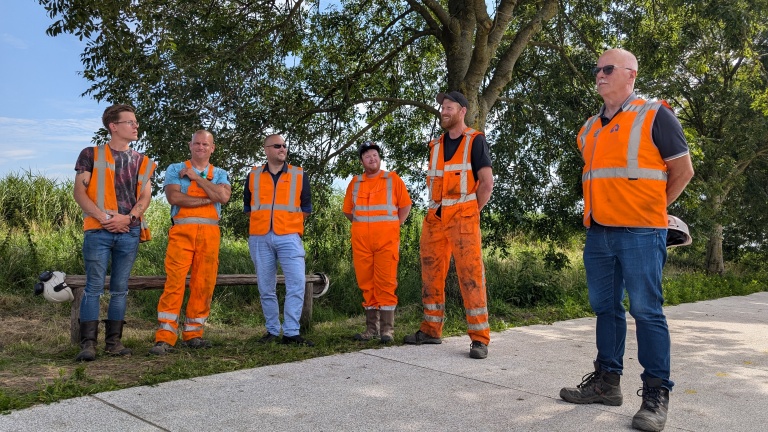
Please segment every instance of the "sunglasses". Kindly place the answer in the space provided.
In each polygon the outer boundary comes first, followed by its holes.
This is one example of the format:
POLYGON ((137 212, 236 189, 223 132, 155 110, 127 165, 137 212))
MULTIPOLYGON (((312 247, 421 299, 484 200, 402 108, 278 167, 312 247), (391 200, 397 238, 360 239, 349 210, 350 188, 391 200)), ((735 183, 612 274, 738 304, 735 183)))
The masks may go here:
POLYGON ((267 148, 271 148, 270 147, 275 149, 286 148, 287 148, 287 145, 285 144, 271 144, 273 145, 268 145, 264 146, 267 148))
MULTIPOLYGON (((607 76, 612 74, 617 67, 622 68, 614 65, 605 65, 607 66, 599 67, 594 67, 592 70, 593 76, 597 76, 600 71, 601 71, 607 76)), ((624 67, 621 69, 632 70, 634 69, 624 67)))

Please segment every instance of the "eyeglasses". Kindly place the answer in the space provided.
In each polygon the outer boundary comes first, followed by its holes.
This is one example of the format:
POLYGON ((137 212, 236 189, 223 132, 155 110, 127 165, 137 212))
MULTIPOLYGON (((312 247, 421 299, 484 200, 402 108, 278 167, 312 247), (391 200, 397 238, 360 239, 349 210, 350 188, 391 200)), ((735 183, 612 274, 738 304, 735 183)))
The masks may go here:
POLYGON ((605 76, 611 75, 614 72, 615 68, 620 68, 628 70, 632 70, 634 69, 624 67, 620 67, 615 65, 605 65, 607 66, 599 67, 594 67, 592 70, 593 76, 597 76, 601 69, 605 76))
POLYGON ((127 124, 132 127, 137 127, 139 126, 139 122, 131 120, 127 121, 123 121, 113 122, 115 124, 119 124, 123 123, 127 124))
POLYGON ((265 148, 270 148, 270 147, 275 149, 286 148, 287 148, 287 145, 285 144, 273 144, 269 145, 266 145, 265 148))

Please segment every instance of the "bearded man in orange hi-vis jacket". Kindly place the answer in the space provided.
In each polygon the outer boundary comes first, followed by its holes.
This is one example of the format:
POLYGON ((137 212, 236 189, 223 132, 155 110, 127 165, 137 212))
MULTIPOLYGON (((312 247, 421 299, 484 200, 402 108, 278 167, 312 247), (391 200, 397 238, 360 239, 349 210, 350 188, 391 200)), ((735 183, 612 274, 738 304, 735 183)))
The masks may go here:
POLYGON ((436 99, 441 106, 441 126, 446 132, 430 142, 427 181, 429 195, 428 212, 424 220, 420 242, 420 253, 422 272, 424 318, 419 330, 415 334, 406 336, 404 342, 408 344, 440 344, 445 316, 445 281, 453 254, 471 342, 469 356, 476 359, 486 359, 490 340, 484 267, 482 259, 480 223, 480 212, 489 201, 493 187, 492 163, 488 146, 483 133, 468 127, 465 122, 468 102, 464 95, 456 91, 438 94, 436 99))
POLYGON ((364 169, 364 173, 353 177, 347 188, 342 212, 352 223, 351 231, 354 267, 357 281, 363 296, 363 306, 366 317, 366 330, 353 336, 357 341, 368 341, 380 335, 380 342, 385 343, 392 342, 394 333, 394 317, 398 300, 395 293, 397 286, 397 268, 399 260, 400 227, 408 217, 412 204, 411 198, 403 181, 395 172, 381 170, 381 148, 376 143, 368 142, 362 144, 357 151, 364 169))
POLYGON ((191 156, 189 160, 171 165, 167 170, 164 187, 166 197, 171 206, 171 222, 165 261, 166 283, 158 304, 158 316, 159 326, 155 335, 155 344, 150 350, 150 354, 163 355, 171 351, 178 339, 179 315, 183 300, 187 275, 191 272, 189 287, 190 292, 186 308, 182 336, 184 346, 197 349, 210 347, 210 342, 202 338, 204 325, 210 313, 210 305, 217 278, 220 246, 220 235, 219 222, 222 204, 229 202, 231 190, 227 172, 210 164, 210 158, 216 147, 212 133, 199 129, 193 135, 189 145, 191 156))

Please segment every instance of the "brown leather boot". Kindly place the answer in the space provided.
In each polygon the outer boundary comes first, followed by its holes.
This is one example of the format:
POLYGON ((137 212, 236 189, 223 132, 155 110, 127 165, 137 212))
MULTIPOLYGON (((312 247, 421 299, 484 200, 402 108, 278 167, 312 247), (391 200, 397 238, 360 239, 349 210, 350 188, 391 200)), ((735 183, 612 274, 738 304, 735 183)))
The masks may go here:
POLYGON ((366 330, 362 333, 358 333, 353 336, 353 339, 359 341, 369 341, 379 335, 379 310, 375 309, 365 309, 366 319, 366 330))
POLYGON ((394 332, 394 328, 395 310, 380 310, 380 317, 381 343, 391 343, 393 340, 394 332))
POLYGON ((76 356, 75 361, 93 361, 96 357, 96 345, 98 334, 98 327, 99 321, 80 321, 80 345, 81 349, 80 353, 76 356))
POLYGON ((105 326, 105 353, 115 356, 128 356, 132 354, 131 350, 123 346, 121 342, 123 326, 125 322, 121 320, 104 320, 105 326))

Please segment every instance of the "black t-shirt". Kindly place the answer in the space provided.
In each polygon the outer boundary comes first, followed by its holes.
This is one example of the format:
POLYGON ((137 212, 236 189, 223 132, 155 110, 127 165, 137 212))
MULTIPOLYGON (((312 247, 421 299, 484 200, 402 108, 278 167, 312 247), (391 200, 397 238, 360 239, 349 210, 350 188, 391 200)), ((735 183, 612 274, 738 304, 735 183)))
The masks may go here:
MULTIPOLYGON (((477 172, 482 168, 487 167, 492 167, 489 148, 484 134, 478 134, 473 138, 471 153, 471 159, 472 171, 476 182, 478 178, 477 172)), ((444 161, 448 161, 453 157, 465 135, 461 134, 458 138, 453 139, 445 132, 443 143, 444 161)))

